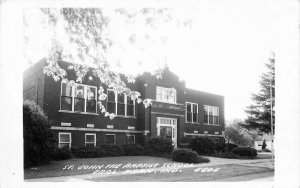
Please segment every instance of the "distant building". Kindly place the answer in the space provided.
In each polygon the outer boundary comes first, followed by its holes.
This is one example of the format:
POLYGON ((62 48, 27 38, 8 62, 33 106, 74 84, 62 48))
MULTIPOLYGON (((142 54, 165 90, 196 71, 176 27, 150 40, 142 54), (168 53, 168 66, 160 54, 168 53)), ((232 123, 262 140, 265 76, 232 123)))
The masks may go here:
MULTIPOLYGON (((97 104, 97 97, 100 81, 96 76, 91 80, 87 78, 93 74, 88 73, 82 84, 78 84, 75 86, 70 86, 61 81, 55 82, 53 78, 43 74, 43 69, 45 65, 45 61, 41 61, 24 72, 24 78, 23 91, 24 99, 29 99, 34 101, 41 107, 52 122, 52 129, 57 140, 57 147, 90 146, 96 146, 102 144, 114 144, 137 143, 144 144, 146 138, 157 136, 167 137, 172 139, 175 147, 185 147, 192 137, 201 136, 208 136, 219 142, 224 142, 224 97, 222 96, 194 90, 185 87, 185 82, 179 80, 178 76, 174 75, 167 67, 164 71, 162 79, 157 79, 149 73, 145 73, 137 78, 135 83, 126 85, 131 89, 140 92, 142 99, 148 98, 153 100, 152 105, 146 109, 143 104, 139 104, 124 95, 117 94, 112 90, 108 88, 104 88, 108 95, 107 100, 104 104, 108 111, 117 115, 112 121, 101 113, 97 104), (171 95, 165 95, 171 91, 171 95)), ((71 64, 60 60, 59 65, 66 70, 68 79, 76 80, 75 71, 66 69, 71 64)))
POLYGON ((266 145, 266 149, 267 149, 271 150, 272 140, 272 138, 270 134, 263 134, 263 135, 255 139, 254 144, 254 148, 257 150, 261 150, 262 148, 263 142, 265 139, 266 145))

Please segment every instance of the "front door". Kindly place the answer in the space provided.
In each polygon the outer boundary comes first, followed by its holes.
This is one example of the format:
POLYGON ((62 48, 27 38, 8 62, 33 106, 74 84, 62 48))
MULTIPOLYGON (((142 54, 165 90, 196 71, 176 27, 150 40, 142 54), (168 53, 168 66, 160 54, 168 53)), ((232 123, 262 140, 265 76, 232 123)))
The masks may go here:
POLYGON ((164 138, 168 138, 172 139, 173 145, 174 143, 175 149, 177 146, 177 119, 172 118, 168 118, 158 117, 157 120, 157 136, 164 137, 164 138))

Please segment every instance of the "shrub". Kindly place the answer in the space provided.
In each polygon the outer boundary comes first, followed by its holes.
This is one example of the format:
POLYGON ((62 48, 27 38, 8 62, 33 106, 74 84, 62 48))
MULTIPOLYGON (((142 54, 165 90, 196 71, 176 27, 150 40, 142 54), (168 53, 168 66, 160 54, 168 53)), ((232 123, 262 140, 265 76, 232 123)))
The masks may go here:
POLYGON ((238 158, 240 157, 235 154, 231 152, 219 152, 212 155, 215 157, 225 158, 234 159, 238 158))
POLYGON ((136 156, 145 155, 146 152, 145 151, 144 147, 138 144, 133 143, 131 144, 126 144, 121 146, 124 151, 126 156, 136 156))
POLYGON ((78 148, 72 148, 72 153, 73 153, 75 157, 80 158, 93 158, 104 157, 106 156, 106 152, 101 148, 97 147, 82 147, 78 148))
POLYGON ((238 145, 231 143, 227 143, 226 146, 227 151, 231 151, 235 148, 239 146, 238 145))
POLYGON ((98 146, 105 152, 105 156, 109 157, 116 156, 124 156, 125 153, 121 146, 114 144, 106 144, 98 146))
POLYGON ((145 148, 149 155, 153 154, 170 154, 174 147, 171 139, 167 138, 157 137, 152 137, 148 139, 147 139, 146 143, 146 147, 145 148))
POLYGON ((226 144, 224 143, 216 143, 214 146, 214 150, 217 152, 225 152, 226 148, 226 144))
POLYGON ((174 161, 188 163, 204 163, 209 162, 209 159, 204 157, 199 156, 197 152, 191 150, 185 149, 174 149, 171 154, 172 160, 174 161))
POLYGON ((32 101, 26 100, 23 104, 23 128, 24 150, 24 169, 35 165, 39 165, 51 160, 51 154, 53 153, 55 140, 53 139, 53 135, 50 129, 50 123, 41 108, 32 101))
POLYGON ((198 154, 203 155, 210 155, 214 153, 215 140, 211 139, 213 138, 205 137, 197 137, 192 139, 190 145, 189 143, 189 148, 190 148, 198 153, 198 154))
POLYGON ((52 155, 52 159, 57 160, 63 160, 72 158, 72 152, 67 148, 55 148, 52 155))
POLYGON ((238 155, 241 156, 252 157, 256 157, 257 155, 257 150, 254 149, 249 147, 237 147, 232 150, 233 153, 238 155))

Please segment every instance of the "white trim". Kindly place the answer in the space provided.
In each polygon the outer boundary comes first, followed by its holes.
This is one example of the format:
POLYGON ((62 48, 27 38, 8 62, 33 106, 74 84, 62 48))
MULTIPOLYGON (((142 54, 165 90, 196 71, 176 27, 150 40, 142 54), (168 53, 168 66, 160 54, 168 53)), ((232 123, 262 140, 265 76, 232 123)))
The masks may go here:
MULTIPOLYGON (((107 96, 106 103, 108 100, 108 91, 113 91, 115 96, 115 101, 114 99, 115 105, 115 112, 113 112, 117 117, 132 118, 136 118, 135 102, 135 100, 133 100, 133 116, 131 116, 127 115, 127 95, 125 93, 121 93, 119 94, 123 94, 124 98, 124 109, 125 107, 124 111, 124 115, 118 115, 118 95, 119 95, 115 90, 111 89, 107 89, 107 96)), ((107 109, 107 104, 106 107, 107 109)))
MULTIPOLYGON (((136 143, 135 135, 131 134, 127 134, 126 137, 127 135, 127 139, 131 136, 135 137, 134 138, 133 141, 134 139, 133 143, 136 143)), ((128 141, 126 141, 127 143, 128 145, 128 141)))
POLYGON ((65 122, 61 122, 61 126, 71 126, 71 123, 65 122))
POLYGON ((128 129, 133 130, 135 130, 135 127, 131 126, 128 126, 128 129))
POLYGON ((113 129, 114 127, 114 125, 107 125, 108 130, 109 129, 113 129))
POLYGON ((188 133, 184 132, 184 136, 190 135, 195 136, 210 136, 217 137, 215 136, 220 137, 225 137, 221 135, 204 134, 200 134, 192 133, 188 133))
POLYGON ((207 123, 206 121, 205 123, 203 118, 203 125, 207 125, 220 126, 220 108, 215 106, 205 105, 204 106, 204 117, 205 115, 205 107, 207 107, 207 117, 208 115, 207 119, 207 123), (213 117, 213 122, 211 125, 209 122, 209 107, 212 107, 213 117), (218 118, 218 124, 215 124, 214 119, 215 116, 219 117, 218 118), (218 114, 218 115, 219 116, 215 115, 214 111, 216 110, 214 110, 216 107, 218 114))
MULTIPOLYGON (((176 104, 177 102, 177 92, 175 88, 170 88, 158 86, 156 86, 156 101, 162 102, 165 103, 176 104), (162 100, 158 99, 157 95, 158 97, 158 90, 160 88, 162 92, 163 90, 164 89, 170 89, 174 91, 174 101, 166 101, 162 99, 160 99, 162 100)), ((163 99, 163 95, 161 92, 161 96, 163 99)))
POLYGON ((51 129, 56 130, 60 130, 77 131, 85 131, 102 132, 111 132, 128 133, 150 133, 150 131, 148 130, 143 130, 145 131, 139 130, 124 130, 110 129, 106 129, 90 128, 86 128, 70 127, 64 127, 52 126, 51 129))
POLYGON ((114 143, 112 144, 116 144, 116 134, 105 134, 105 145, 106 143, 107 145, 106 136, 111 135, 115 136, 114 137, 114 143))
POLYGON ((60 110, 57 112, 65 113, 78 114, 92 115, 98 115, 100 114, 94 113, 84 112, 74 111, 60 110))
POLYGON ((171 127, 171 137, 173 142, 175 146, 176 149, 177 145, 177 119, 175 118, 159 117, 157 117, 157 126, 156 124, 157 130, 157 136, 160 136, 160 127, 162 126, 166 126, 171 127), (172 124, 162 124, 160 123, 162 119, 170 120, 170 123, 172 124))
POLYGON ((177 116, 184 117, 184 115, 180 114, 167 113, 159 112, 150 112, 153 114, 164 115, 177 116))
POLYGON ((199 123, 199 107, 198 103, 188 102, 186 102, 185 111, 186 119, 185 117, 185 122, 188 123, 192 123, 196 124, 199 123), (191 109, 192 117, 190 118, 192 118, 190 122, 187 121, 187 104, 191 104, 191 109), (197 105, 197 120, 195 123, 193 120, 194 115, 193 112, 194 108, 193 110, 193 105, 197 105))
POLYGON ((95 148, 96 144, 96 133, 85 133, 85 146, 86 146, 87 142, 88 144, 93 143, 95 148), (86 137, 87 135, 91 135, 94 136, 94 142, 88 142, 87 141, 86 137))
POLYGON ((198 131, 194 131, 194 133, 198 133, 198 131))
POLYGON ((71 134, 70 132, 60 132, 58 133, 58 137, 59 143, 58 141, 58 146, 60 149, 60 144, 69 144, 69 148, 71 148, 72 139, 71 134), (69 135, 70 141, 71 142, 61 142, 60 134, 61 135, 69 135))
POLYGON ((87 124, 87 127, 92 128, 94 128, 94 124, 87 124))
POLYGON ((72 109, 71 111, 67 110, 62 110, 61 107, 62 88, 62 86, 63 82, 64 83, 68 85, 69 84, 65 81, 61 81, 61 85, 60 100, 60 108, 59 112, 67 112, 74 113, 91 114, 97 114, 97 91, 98 91, 96 86, 89 85, 77 83, 74 84, 76 85, 70 86, 71 88, 72 107, 72 109), (83 96, 85 107, 83 112, 79 111, 75 111, 75 90, 77 86, 83 86, 84 92, 84 96, 83 96), (96 104, 95 109, 96 107, 96 111, 95 113, 91 112, 86 112, 87 104, 87 94, 88 88, 94 88, 95 90, 95 100, 96 104))

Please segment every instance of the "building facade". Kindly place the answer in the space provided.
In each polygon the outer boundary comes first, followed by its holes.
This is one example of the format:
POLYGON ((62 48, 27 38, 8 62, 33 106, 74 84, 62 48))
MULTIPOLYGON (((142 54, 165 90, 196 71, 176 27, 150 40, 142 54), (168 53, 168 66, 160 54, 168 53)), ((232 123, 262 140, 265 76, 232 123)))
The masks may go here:
MULTIPOLYGON (((107 95, 107 100, 103 103, 108 111, 117 115, 113 120, 101 113, 97 104, 98 100, 97 93, 101 81, 95 77, 88 79, 92 74, 88 73, 82 84, 78 84, 71 86, 61 81, 55 82, 53 78, 48 76, 43 73, 43 69, 45 65, 45 61, 40 61, 24 72, 23 89, 23 93, 24 99, 34 100, 45 112, 52 124, 52 129, 57 140, 58 147, 89 146, 97 146, 103 144, 116 144, 137 143, 144 144, 146 139, 150 137, 159 136, 171 138, 176 147, 186 147, 191 138, 198 136, 210 136, 218 142, 224 142, 224 97, 222 96, 194 90, 185 87, 185 82, 179 80, 178 76, 174 75, 167 67, 164 71, 161 79, 158 79, 149 73, 145 73, 137 78, 134 84, 126 84, 131 89, 140 92, 142 99, 152 99, 152 104, 146 108, 143 103, 138 104, 125 95, 117 94, 109 88, 104 88, 107 95)), ((67 71, 67 78, 70 80, 76 80, 76 76, 72 69, 67 71)), ((70 63, 59 61, 61 67, 66 69, 70 63)))

